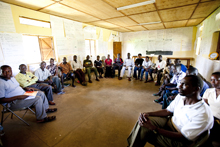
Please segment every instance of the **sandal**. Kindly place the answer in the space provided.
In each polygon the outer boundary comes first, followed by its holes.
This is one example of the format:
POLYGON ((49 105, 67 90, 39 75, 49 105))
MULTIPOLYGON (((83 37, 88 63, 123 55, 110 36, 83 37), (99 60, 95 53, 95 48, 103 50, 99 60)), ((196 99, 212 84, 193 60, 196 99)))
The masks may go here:
POLYGON ((53 108, 52 109, 48 109, 47 108, 46 113, 52 113, 57 111, 57 108, 53 108))
POLYGON ((56 119, 56 116, 48 116, 50 117, 45 117, 45 118, 41 120, 37 120, 38 123, 43 123, 52 121, 56 119))

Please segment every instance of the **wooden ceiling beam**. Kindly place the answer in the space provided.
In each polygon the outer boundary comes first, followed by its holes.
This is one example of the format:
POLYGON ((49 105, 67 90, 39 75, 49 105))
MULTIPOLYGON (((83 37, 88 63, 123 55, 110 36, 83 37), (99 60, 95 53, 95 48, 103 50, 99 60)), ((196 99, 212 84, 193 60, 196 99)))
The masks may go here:
POLYGON ((36 10, 37 11, 39 11, 53 5, 57 3, 58 2, 55 2, 51 4, 41 8, 36 10))
POLYGON ((157 12, 162 24, 163 24, 164 28, 166 29, 165 25, 164 24, 163 20, 157 8, 156 3, 154 3, 154 5, 156 9, 157 12))
POLYGON ((196 10, 201 1, 202 0, 199 0, 199 1, 196 6, 190 17, 187 21, 185 25, 186 27, 188 23, 191 18, 196 10))

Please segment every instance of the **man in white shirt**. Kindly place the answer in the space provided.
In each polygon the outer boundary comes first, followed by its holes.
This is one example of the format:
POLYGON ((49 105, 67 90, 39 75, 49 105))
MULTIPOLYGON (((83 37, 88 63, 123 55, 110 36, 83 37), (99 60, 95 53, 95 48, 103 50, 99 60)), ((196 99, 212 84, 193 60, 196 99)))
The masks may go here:
MULTIPOLYGON (((38 79, 37 83, 45 83, 53 86, 54 87, 54 91, 57 93, 61 92, 62 90, 62 86, 60 80, 57 76, 52 76, 49 70, 47 69, 46 68, 46 62, 42 61, 44 62, 41 62, 40 67, 41 68, 39 68, 35 71, 35 75, 38 79)), ((52 100, 49 100, 49 104, 51 105, 55 105, 54 101, 53 103, 53 98, 52 100)))
POLYGON ((78 79, 80 83, 84 86, 88 85, 87 84, 85 80, 85 74, 82 70, 83 67, 80 61, 81 60, 77 60, 77 56, 75 54, 73 57, 73 61, 70 62, 71 66, 72 66, 74 73, 78 79))
POLYGON ((145 71, 146 72, 145 75, 145 83, 147 83, 148 79, 148 73, 150 70, 152 63, 148 56, 146 56, 144 61, 142 65, 143 67, 143 69, 141 71, 141 77, 140 81, 144 80, 143 79, 143 75, 145 71))
POLYGON ((131 72, 134 65, 134 63, 133 59, 130 58, 130 53, 128 53, 127 56, 128 58, 124 61, 122 70, 119 80, 121 80, 124 74, 126 69, 128 70, 128 75, 127 73, 128 81, 131 81, 131 72))
MULTIPOLYGON (((23 109, 25 107, 35 106, 35 113, 37 120, 39 123, 52 121, 56 119, 56 116, 54 116, 48 117, 46 113, 49 112, 56 112, 57 110, 57 108, 49 109, 48 102, 46 97, 44 93, 40 91, 39 90, 37 94, 34 98, 27 96, 29 95, 25 95, 24 96, 25 92, 19 85, 19 84, 13 76, 12 78, 12 71, 11 67, 7 65, 2 65, 4 66, 1 66, 2 73, 0 77, 0 103, 4 105, 6 103, 10 104, 9 105, 9 107, 12 111, 15 110, 23 109)), ((33 91, 33 89, 28 87, 26 87, 26 90, 29 91, 33 91)))
POLYGON ((213 145, 214 146, 218 146, 213 144, 218 144, 219 147, 220 143, 220 140, 219 142, 220 136, 219 134, 220 130, 220 97, 220 72, 214 72, 216 73, 212 73, 211 78, 211 83, 214 88, 210 88, 206 90, 203 96, 203 98, 210 107, 214 117, 214 126, 212 130, 211 131, 210 135, 210 139, 213 145))
POLYGON ((163 69, 164 69, 166 65, 166 61, 162 60, 162 55, 159 55, 158 57, 158 61, 156 63, 156 69, 154 70, 150 70, 149 75, 150 73, 151 80, 149 81, 153 81, 153 78, 152 73, 157 73, 157 83, 156 81, 155 85, 158 86, 160 85, 160 81, 162 77, 163 69))
POLYGON ((167 109, 156 111, 155 112, 141 113, 137 122, 130 135, 127 140, 130 147, 143 147, 148 142, 156 146, 183 147, 191 145, 197 138, 201 134, 206 131, 211 129, 213 125, 213 116, 210 108, 209 107, 200 96, 200 91, 203 86, 203 82, 201 78, 197 76, 193 75, 189 75, 182 79, 179 89, 179 94, 175 99, 169 106, 167 109))

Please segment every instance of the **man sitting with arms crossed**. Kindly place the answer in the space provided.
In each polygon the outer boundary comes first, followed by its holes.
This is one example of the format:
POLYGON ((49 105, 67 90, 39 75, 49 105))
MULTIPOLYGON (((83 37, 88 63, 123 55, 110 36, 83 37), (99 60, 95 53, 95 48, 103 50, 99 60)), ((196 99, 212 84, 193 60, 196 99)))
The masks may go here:
MULTIPOLYGON (((53 86, 54 87, 54 91, 57 93, 61 92, 62 90, 62 86, 58 77, 56 76, 53 77, 49 71, 49 70, 46 69, 46 62, 42 61, 44 62, 41 62, 40 67, 41 68, 39 68, 35 71, 35 75, 38 79, 37 83, 45 83, 53 86)), ((55 105, 56 104, 52 101, 49 101, 50 106, 51 105, 55 105)))
MULTIPOLYGON (((32 98, 28 99, 29 96, 23 94, 26 92, 19 86, 19 84, 13 76, 12 78, 12 71, 11 67, 7 65, 3 65, 2 67, 1 65, 2 74, 0 77, 0 103, 10 103, 10 109, 13 110, 21 109, 25 107, 29 107, 33 105, 35 108, 35 113, 37 120, 37 122, 47 122, 52 121, 56 119, 56 116, 54 116, 48 117, 46 113, 58 111, 57 110, 56 108, 52 109, 47 109, 49 108, 47 99, 43 92, 39 91, 38 92, 35 98, 32 98)), ((26 87, 25 89, 28 91, 33 91, 33 89, 31 88, 26 87)))
POLYGON ((179 89, 179 94, 167 109, 156 111, 155 112, 141 113, 137 122, 130 135, 127 140, 130 147, 143 147, 148 142, 156 146, 183 147, 187 146, 194 143, 198 136, 204 132, 211 129, 213 125, 213 116, 210 108, 209 107, 200 96, 200 91, 203 87, 203 83, 200 77, 192 75, 189 75, 182 79, 179 89))
POLYGON ((41 83, 36 83, 38 80, 39 79, 30 72, 27 72, 27 68, 25 64, 21 64, 19 67, 20 73, 18 73, 15 77, 16 79, 22 88, 23 86, 24 90, 26 88, 35 88, 45 92, 45 96, 46 95, 49 102, 49 103, 53 103, 53 95, 52 86, 51 86, 47 84, 41 83))
POLYGON ((128 53, 127 56, 129 58, 125 59, 122 70, 119 80, 121 80, 124 74, 126 69, 128 69, 128 75, 127 73, 128 81, 131 81, 131 72, 134 65, 134 63, 133 59, 130 58, 130 53, 128 53))
POLYGON ((95 73, 96 77, 96 81, 99 81, 98 76, 97 69, 93 67, 93 64, 91 60, 90 59, 89 61, 90 57, 88 54, 85 61, 84 59, 83 65, 86 69, 86 71, 88 75, 89 79, 89 83, 92 83, 91 78, 91 71, 93 70, 95 73))
POLYGON ((73 70, 70 64, 71 63, 67 63, 66 58, 65 56, 63 59, 63 62, 59 64, 59 66, 61 69, 63 76, 64 79, 70 77, 72 81, 72 87, 77 87, 74 85, 75 77, 73 73, 73 70))

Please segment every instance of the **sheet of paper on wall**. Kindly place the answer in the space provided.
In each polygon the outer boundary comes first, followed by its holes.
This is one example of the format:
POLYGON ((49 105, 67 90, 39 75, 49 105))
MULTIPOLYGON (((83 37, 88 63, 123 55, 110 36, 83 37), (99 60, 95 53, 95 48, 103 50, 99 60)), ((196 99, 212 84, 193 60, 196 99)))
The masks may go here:
POLYGON ((173 47, 174 49, 173 44, 173 39, 164 39, 163 44, 163 50, 166 51, 173 51, 173 47))
POLYGON ((180 51, 181 47, 181 40, 177 39, 172 39, 172 50, 169 51, 180 51))
POLYGON ((83 29, 84 34, 84 38, 87 39, 92 39, 96 40, 96 28, 94 27, 88 26, 83 29))
POLYGON ((0 43, 0 61, 4 61, 3 50, 2 52, 1 41, 0 43))
POLYGON ((65 55, 69 54, 69 50, 66 43, 67 43, 67 38, 63 37, 56 37, 56 45, 57 51, 59 55, 65 55))
POLYGON ((62 18, 50 15, 50 19, 52 31, 52 35, 55 36, 60 37, 64 37, 64 32, 63 19, 62 18))
POLYGON ((70 38, 78 37, 74 35, 78 35, 74 33, 77 31, 76 30, 74 24, 74 22, 70 20, 67 19, 63 19, 65 33, 66 37, 72 37, 70 38))
POLYGON ((164 39, 164 30, 157 30, 157 39, 164 39))
POLYGON ((191 51, 192 49, 192 40, 182 40, 182 51, 191 51))
POLYGON ((8 32, 12 33, 16 32, 14 24, 14 22, 11 10, 11 6, 8 4, 1 2, 0 3, 0 32, 8 32))
POLYGON ((23 60, 25 59, 23 47, 23 43, 22 36, 21 34, 11 33, 0 33, 0 40, 2 51, 4 56, 4 60, 7 62, 8 61, 16 61, 14 60, 18 61, 23 60))

